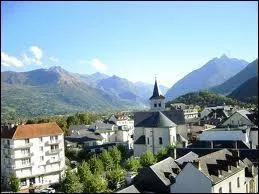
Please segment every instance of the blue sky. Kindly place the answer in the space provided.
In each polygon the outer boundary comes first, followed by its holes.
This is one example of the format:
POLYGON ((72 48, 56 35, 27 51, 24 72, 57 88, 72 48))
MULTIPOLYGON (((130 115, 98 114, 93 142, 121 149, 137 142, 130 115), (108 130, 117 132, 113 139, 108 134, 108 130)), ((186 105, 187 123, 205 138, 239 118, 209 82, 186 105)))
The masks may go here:
POLYGON ((109 75, 115 74, 135 82, 140 81, 154 83, 154 75, 157 74, 159 82, 164 85, 171 86, 182 77, 203 65, 212 58, 225 54, 229 57, 243 59, 250 62, 257 58, 258 48, 258 2, 252 2, 74 2, 1 2, 1 70, 27 71, 39 68, 47 68, 54 65, 58 65, 69 71, 84 74, 89 74, 99 71, 109 75))

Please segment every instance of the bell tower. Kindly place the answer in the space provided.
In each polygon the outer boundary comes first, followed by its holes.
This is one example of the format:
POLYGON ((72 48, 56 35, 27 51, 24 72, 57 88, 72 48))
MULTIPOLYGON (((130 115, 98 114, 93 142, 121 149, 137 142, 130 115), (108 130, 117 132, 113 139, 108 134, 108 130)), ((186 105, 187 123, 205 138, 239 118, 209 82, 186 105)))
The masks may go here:
POLYGON ((157 83, 157 79, 155 76, 155 83, 153 91, 153 95, 149 98, 151 106, 151 111, 161 111, 165 110, 165 98, 161 93, 159 87, 157 83))

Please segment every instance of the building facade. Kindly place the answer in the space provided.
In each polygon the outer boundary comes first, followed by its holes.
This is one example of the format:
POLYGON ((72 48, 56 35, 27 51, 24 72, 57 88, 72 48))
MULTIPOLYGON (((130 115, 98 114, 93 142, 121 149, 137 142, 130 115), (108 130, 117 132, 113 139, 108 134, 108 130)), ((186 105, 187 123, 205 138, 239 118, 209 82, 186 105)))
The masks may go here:
POLYGON ((35 124, 19 125, 12 128, 11 127, 2 129, 1 134, 1 184, 7 187, 10 174, 13 173, 19 178, 21 185, 21 189, 26 189, 31 186, 34 187, 51 184, 59 182, 64 174, 65 168, 64 138, 62 129, 55 123, 43 123, 39 124, 35 124))

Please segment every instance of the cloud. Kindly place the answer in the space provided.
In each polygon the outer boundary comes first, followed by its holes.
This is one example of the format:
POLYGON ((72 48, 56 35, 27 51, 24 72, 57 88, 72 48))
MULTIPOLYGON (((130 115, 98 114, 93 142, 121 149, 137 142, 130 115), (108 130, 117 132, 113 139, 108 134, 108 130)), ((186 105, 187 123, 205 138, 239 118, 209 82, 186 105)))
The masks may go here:
POLYGON ((101 71, 106 71, 107 68, 108 67, 99 60, 97 59, 93 59, 90 61, 90 65, 96 69, 96 70, 101 71))
POLYGON ((43 54, 42 50, 38 47, 36 46, 32 46, 31 45, 30 50, 32 53, 35 59, 39 60, 40 61, 43 55, 43 54))
POLYGON ((55 63, 57 63, 59 60, 57 58, 53 57, 49 57, 49 60, 55 63))
POLYGON ((24 65, 22 61, 16 58, 17 57, 10 56, 7 54, 3 52, 1 52, 1 65, 5 66, 9 66, 22 67, 24 65))

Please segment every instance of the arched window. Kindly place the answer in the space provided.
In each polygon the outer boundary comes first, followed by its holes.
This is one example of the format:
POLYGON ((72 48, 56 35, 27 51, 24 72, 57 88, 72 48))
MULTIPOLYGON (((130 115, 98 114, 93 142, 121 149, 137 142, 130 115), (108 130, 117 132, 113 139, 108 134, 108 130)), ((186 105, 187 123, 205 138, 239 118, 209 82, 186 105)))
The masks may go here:
POLYGON ((162 137, 159 137, 159 143, 160 145, 163 144, 162 139, 162 137))
POLYGON ((155 102, 154 107, 157 107, 157 104, 155 102))
POLYGON ((219 193, 222 193, 222 187, 219 188, 219 193))
POLYGON ((240 179, 241 178, 237 177, 237 186, 239 189, 240 185, 240 179))

